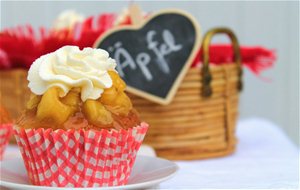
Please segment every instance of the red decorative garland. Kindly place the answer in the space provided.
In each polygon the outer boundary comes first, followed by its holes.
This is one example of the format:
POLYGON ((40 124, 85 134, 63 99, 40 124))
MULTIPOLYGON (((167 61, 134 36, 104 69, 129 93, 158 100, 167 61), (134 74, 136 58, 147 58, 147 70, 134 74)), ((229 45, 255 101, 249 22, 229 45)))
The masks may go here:
MULTIPOLYGON (((76 25, 73 30, 64 29, 58 31, 52 30, 48 30, 42 27, 37 32, 29 25, 23 26, 19 26, 15 28, 6 29, 0 33, 0 70, 15 68, 29 68, 33 61, 42 55, 52 52, 61 47, 67 45, 75 45, 81 48, 88 47, 92 47, 97 38, 105 32, 113 27, 116 19, 116 14, 100 14, 102 15, 89 17, 82 23, 76 25)), ((249 68, 253 72, 257 74, 266 69, 272 67, 276 59, 275 51, 264 48, 259 46, 255 47, 245 46, 241 46, 241 56, 243 65, 249 68)), ((210 45, 210 62, 214 64, 224 64, 233 62, 233 53, 231 45, 225 44, 210 45)), ((200 65, 202 60, 201 53, 201 49, 200 49, 192 65, 194 67, 200 65)), ((130 19, 125 19, 121 25, 131 24, 130 19)))

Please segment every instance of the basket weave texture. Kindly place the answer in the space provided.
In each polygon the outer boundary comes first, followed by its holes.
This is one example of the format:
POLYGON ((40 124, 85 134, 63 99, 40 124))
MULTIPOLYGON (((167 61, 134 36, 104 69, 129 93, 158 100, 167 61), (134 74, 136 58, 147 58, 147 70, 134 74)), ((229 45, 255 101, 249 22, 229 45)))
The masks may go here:
POLYGON ((158 156, 173 160, 187 160, 223 156, 233 152, 236 144, 235 131, 236 120, 238 115, 238 108, 239 92, 237 87, 238 83, 238 66, 227 63, 221 66, 211 67, 212 81, 211 85, 213 93, 211 97, 202 97, 201 69, 197 68, 191 68, 188 72, 177 92, 171 104, 167 105, 160 105, 134 95, 130 94, 132 100, 135 108, 139 111, 142 119, 148 122, 150 126, 144 142, 154 147, 158 156))
POLYGON ((25 107, 30 95, 30 91, 28 88, 27 74, 27 70, 23 69, 13 69, 5 71, 7 70, 0 71, 0 99, 2 104, 6 107, 10 114, 13 119, 16 119, 21 114, 25 107))

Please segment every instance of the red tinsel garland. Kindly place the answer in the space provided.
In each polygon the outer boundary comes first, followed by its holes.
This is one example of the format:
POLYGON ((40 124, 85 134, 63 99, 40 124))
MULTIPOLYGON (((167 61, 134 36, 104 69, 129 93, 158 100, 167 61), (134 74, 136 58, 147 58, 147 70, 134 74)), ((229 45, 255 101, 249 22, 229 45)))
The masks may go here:
MULTIPOLYGON (((36 33, 30 25, 3 30, 0 34, 0 69, 21 68, 29 68, 33 61, 42 55, 52 52, 65 45, 75 45, 81 48, 88 47, 92 47, 97 38, 106 31, 113 27, 117 16, 113 14, 103 14, 101 15, 87 18, 84 22, 76 25, 73 30, 66 29, 57 31, 53 30, 48 30, 42 27, 36 33)), ((262 47, 253 47, 241 46, 241 51, 242 63, 252 71, 257 74, 258 74, 262 71, 271 67, 276 59, 275 52, 262 47)), ((221 64, 232 63, 233 53, 231 45, 224 44, 210 45, 210 62, 216 64, 221 64)), ((200 65, 202 60, 201 51, 200 49, 192 65, 194 67, 200 65)), ((125 19, 121 24, 131 24, 130 19, 125 19)))
POLYGON ((28 68, 35 59, 41 55, 40 53, 39 42, 37 38, 36 34, 31 26, 22 26, 24 27, 19 27, 11 29, 7 29, 0 33, 0 48, 1 54, 0 65, 0 69, 9 68, 25 67, 28 68), (7 64, 7 60, 8 62, 10 64, 7 64))

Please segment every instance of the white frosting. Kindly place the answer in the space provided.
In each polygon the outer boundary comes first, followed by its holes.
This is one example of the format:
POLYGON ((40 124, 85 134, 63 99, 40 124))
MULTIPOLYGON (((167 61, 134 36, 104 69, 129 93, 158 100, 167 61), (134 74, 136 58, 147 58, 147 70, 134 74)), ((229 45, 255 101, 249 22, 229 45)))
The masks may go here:
POLYGON ((51 87, 55 86, 61 89, 58 96, 63 97, 74 87, 80 87, 81 91, 81 97, 82 101, 86 101, 88 99, 98 99, 101 95, 105 88, 110 88, 112 85, 112 80, 108 73, 109 70, 115 71, 116 64, 114 59, 110 58, 108 52, 101 49, 85 48, 81 50, 76 46, 64 46, 56 51, 42 56, 35 61, 34 61, 29 70, 28 75, 29 87, 34 94, 39 95, 43 94, 51 87))
POLYGON ((63 29, 69 29, 73 28, 76 23, 80 23, 84 21, 85 17, 82 15, 73 10, 66 10, 59 15, 54 22, 53 28, 58 30, 63 29))

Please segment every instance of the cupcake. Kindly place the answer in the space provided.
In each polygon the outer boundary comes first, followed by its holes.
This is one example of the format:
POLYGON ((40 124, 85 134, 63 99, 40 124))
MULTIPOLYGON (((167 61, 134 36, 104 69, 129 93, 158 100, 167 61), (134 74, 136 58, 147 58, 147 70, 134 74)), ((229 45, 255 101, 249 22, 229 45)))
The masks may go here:
POLYGON ((62 187, 100 187, 124 185, 128 181, 137 153, 148 128, 148 124, 140 121, 138 114, 134 109, 130 100, 124 92, 126 85, 115 70, 116 64, 114 60, 110 58, 106 51, 99 49, 85 48, 81 50, 75 46, 65 46, 52 53, 42 56, 33 63, 28 73, 29 87, 32 93, 26 109, 14 127, 15 136, 23 158, 30 182, 35 185, 62 187))
POLYGON ((0 106, 0 160, 2 160, 4 152, 5 149, 8 144, 10 138, 12 134, 12 121, 6 109, 1 105, 0 106))

